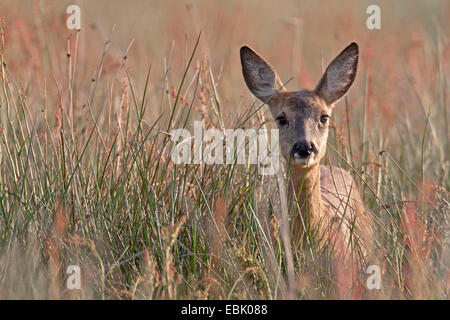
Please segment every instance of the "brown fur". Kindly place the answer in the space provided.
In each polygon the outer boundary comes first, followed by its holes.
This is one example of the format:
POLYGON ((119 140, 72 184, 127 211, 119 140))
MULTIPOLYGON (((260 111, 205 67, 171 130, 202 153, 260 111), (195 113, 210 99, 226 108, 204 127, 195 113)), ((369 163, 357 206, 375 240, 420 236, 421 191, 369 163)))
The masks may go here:
POLYGON ((357 296, 362 284, 358 280, 358 272, 362 266, 362 258, 367 255, 367 248, 372 230, 371 220, 364 212, 364 207, 356 184, 348 172, 337 167, 320 165, 320 160, 325 156, 328 134, 328 122, 322 123, 322 117, 330 117, 335 103, 342 98, 351 86, 356 75, 358 59, 358 46, 353 42, 337 56, 330 64, 314 90, 286 91, 274 69, 260 56, 248 47, 241 47, 241 58, 244 77, 247 85, 253 94, 268 105, 274 118, 279 119, 280 145, 281 153, 290 165, 291 179, 290 193, 301 211, 293 221, 293 239, 297 243, 303 239, 306 223, 318 230, 319 235, 324 235, 321 246, 332 246, 336 273, 336 282, 340 296, 344 298, 357 296), (303 158, 296 154, 295 146, 299 144, 311 146, 312 154, 303 158))

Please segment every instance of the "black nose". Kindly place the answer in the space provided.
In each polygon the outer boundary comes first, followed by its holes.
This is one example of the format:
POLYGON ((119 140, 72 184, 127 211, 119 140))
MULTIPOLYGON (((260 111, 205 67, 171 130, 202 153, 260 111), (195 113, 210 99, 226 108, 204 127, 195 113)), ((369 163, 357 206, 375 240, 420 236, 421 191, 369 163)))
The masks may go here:
POLYGON ((310 143, 296 143, 293 148, 293 152, 294 154, 298 154, 301 157, 306 158, 311 155, 311 154, 313 151, 313 145, 310 143))

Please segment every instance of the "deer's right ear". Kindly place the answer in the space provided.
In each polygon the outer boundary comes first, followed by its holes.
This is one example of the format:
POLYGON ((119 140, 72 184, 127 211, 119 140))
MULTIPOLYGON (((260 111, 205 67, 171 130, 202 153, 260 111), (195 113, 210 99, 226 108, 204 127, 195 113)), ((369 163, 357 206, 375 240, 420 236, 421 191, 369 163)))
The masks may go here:
POLYGON ((267 62, 255 52, 247 46, 243 46, 240 50, 240 55, 244 79, 248 87, 253 94, 262 101, 266 103, 271 97, 280 91, 282 91, 282 84, 277 74, 267 62))
POLYGON ((334 103, 344 96, 351 86, 356 76, 358 61, 359 51, 357 43, 353 42, 348 46, 330 63, 318 84, 315 90, 318 95, 328 104, 330 105, 334 103))

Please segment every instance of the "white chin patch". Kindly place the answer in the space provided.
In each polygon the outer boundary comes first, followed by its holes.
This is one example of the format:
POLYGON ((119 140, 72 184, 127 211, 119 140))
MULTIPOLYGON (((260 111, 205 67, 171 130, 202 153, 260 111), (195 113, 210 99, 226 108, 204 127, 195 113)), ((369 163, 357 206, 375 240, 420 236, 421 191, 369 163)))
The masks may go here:
POLYGON ((313 158, 314 157, 310 156, 307 158, 302 157, 295 155, 294 156, 294 162, 297 164, 303 164, 307 166, 311 164, 313 162, 313 158))

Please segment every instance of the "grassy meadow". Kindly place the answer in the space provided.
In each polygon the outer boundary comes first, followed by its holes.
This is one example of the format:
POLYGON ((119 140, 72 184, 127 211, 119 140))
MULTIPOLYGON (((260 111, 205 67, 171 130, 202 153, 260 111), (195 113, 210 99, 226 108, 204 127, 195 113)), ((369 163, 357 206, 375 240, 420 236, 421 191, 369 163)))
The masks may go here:
POLYGON ((193 121, 201 121, 203 128, 274 128, 269 110, 253 97, 243 80, 239 56, 239 46, 246 44, 256 49, 275 67, 289 90, 314 87, 328 63, 353 40, 359 42, 360 54, 357 78, 345 99, 338 103, 333 114, 325 163, 331 163, 350 171, 359 185, 364 203, 377 228, 373 239, 382 278, 381 290, 367 290, 367 299, 449 299, 450 282, 450 145, 449 141, 450 67, 450 1, 416 1, 255 1, 110 1, 2 0, 0 8, 0 299, 336 299, 332 268, 317 262, 316 246, 301 251, 291 247, 288 229, 281 218, 286 214, 285 174, 261 176, 256 165, 173 164, 170 131, 177 128, 193 129, 193 121), (81 6, 81 30, 68 30, 66 8, 72 3, 81 6), (366 8, 372 3, 381 6, 381 30, 368 30, 366 8), (66 284, 69 264, 81 267, 81 289, 69 290, 66 284))

